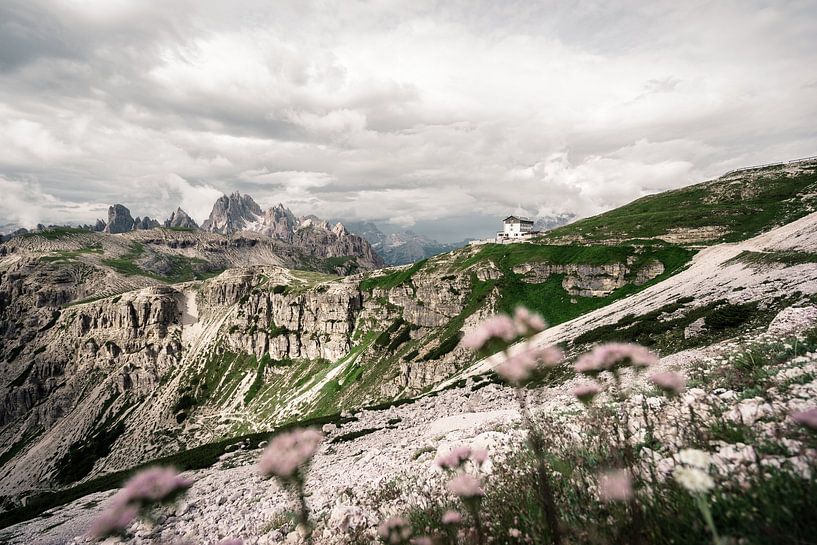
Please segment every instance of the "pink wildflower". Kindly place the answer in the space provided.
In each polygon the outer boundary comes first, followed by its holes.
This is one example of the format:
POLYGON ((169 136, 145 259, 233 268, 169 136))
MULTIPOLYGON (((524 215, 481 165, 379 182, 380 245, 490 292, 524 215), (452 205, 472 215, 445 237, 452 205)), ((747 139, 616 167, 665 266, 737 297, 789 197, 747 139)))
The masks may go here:
POLYGON ((520 530, 516 528, 510 528, 508 531, 508 535, 511 537, 515 538, 519 538, 522 534, 520 530))
POLYGON ((322 434, 314 429, 297 429, 276 435, 265 450, 259 462, 260 469, 263 474, 269 476, 274 476, 285 479, 292 478, 300 468, 310 460, 316 451, 322 439, 322 434))
POLYGON ((813 407, 804 411, 798 412, 791 415, 792 419, 798 423, 814 430, 817 430, 817 407, 813 407))
POLYGON ((538 313, 534 313, 523 307, 517 307, 514 314, 514 321, 518 334, 523 335, 528 335, 538 333, 546 329, 547 325, 543 318, 538 313))
POLYGON ((243 541, 241 539, 235 538, 228 538, 221 541, 220 541, 218 545, 243 545, 243 541))
POLYGON ((121 493, 115 496, 111 506, 95 518, 89 531, 88 535, 91 539, 100 540, 110 536, 123 533, 138 515, 139 510, 137 506, 127 503, 121 493))
POLYGON ((470 447, 466 446, 460 446, 453 449, 448 453, 437 458, 436 463, 438 466, 444 469, 456 469, 460 467, 468 460, 472 453, 470 447))
POLYGON ((395 545, 406 542, 410 537, 412 532, 408 521, 401 517, 391 517, 383 522, 378 528, 378 535, 385 541, 390 544, 395 545))
POLYGON ((463 499, 470 499, 482 497, 485 493, 482 487, 480 480, 470 474, 462 473, 452 478, 446 486, 447 490, 453 494, 463 499))
POLYGON ((505 380, 513 384, 520 384, 529 379, 540 365, 551 367, 559 363, 564 358, 561 350, 553 346, 539 347, 530 342, 524 342, 516 351, 495 367, 495 371, 505 380))
POLYGON ((430 537, 426 536, 418 536, 420 537, 412 538, 411 540, 411 544, 414 545, 432 545, 433 543, 432 539, 430 537))
POLYGON ((683 375, 673 372, 659 372, 651 375, 650 380, 661 389, 670 394, 681 394, 685 389, 686 385, 686 381, 683 375))
POLYGON ((606 502, 619 501, 627 501, 633 496, 632 483, 629 474, 626 470, 616 470, 601 475, 599 479, 599 494, 601 499, 606 502))
POLYGON ((637 368, 647 367, 657 363, 658 359, 656 355, 643 346, 629 343, 606 343, 596 347, 590 352, 583 355, 576 361, 575 366, 576 371, 589 374, 595 374, 607 370, 612 370, 620 366, 629 364, 637 368))
POLYGON ((513 320, 506 315, 500 314, 487 319, 480 324, 463 338, 461 342, 462 346, 475 350, 480 350, 487 343, 492 340, 497 339, 509 343, 515 339, 517 335, 516 326, 513 320))
POLYGON ((592 383, 585 383, 576 387, 573 391, 573 395, 580 401, 585 404, 589 404, 595 396, 601 392, 602 388, 598 384, 592 383))
POLYGON ((477 464, 480 465, 484 464, 488 458, 488 453, 486 449, 481 449, 473 449, 471 455, 471 460, 477 464))
POLYGON ((453 525, 458 524, 462 522, 462 516, 459 512, 452 510, 447 510, 442 516, 442 523, 446 525, 453 525))
POLYGON ((179 475, 173 468, 153 467, 140 472, 126 482, 121 493, 128 502, 145 504, 164 501, 171 498, 178 493, 190 487, 193 483, 179 475))

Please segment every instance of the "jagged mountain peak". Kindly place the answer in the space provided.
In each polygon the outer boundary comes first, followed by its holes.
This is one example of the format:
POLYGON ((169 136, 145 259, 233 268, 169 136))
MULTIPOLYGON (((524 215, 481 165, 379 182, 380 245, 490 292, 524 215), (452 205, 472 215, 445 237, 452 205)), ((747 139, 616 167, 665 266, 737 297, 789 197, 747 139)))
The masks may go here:
POLYGON ((172 228, 181 228, 198 229, 198 224, 180 207, 177 208, 164 223, 165 227, 172 228))

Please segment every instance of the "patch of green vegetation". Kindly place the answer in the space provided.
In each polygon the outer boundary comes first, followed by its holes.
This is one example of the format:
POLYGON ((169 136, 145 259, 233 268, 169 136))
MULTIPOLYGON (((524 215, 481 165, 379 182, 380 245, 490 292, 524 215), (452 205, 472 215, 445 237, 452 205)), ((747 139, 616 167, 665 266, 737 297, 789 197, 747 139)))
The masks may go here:
POLYGON ((458 332, 443 340, 439 345, 428 352, 422 359, 422 361, 428 361, 440 359, 457 347, 462 337, 461 333, 458 332))
POLYGON ((458 262, 457 267, 462 270, 478 263, 486 263, 490 260, 499 265, 501 262, 505 268, 511 269, 515 266, 525 263, 542 262, 551 263, 557 265, 576 264, 591 265, 600 265, 616 263, 625 263, 628 257, 634 254, 634 246, 588 245, 552 245, 532 243, 521 243, 519 244, 485 244, 473 255, 458 262))
POLYGON ((69 484, 80 480, 88 475, 92 470, 96 462, 110 453, 115 442, 125 432, 125 424, 121 418, 128 409, 125 405, 121 410, 114 414, 107 416, 103 422, 99 424, 95 431, 87 437, 71 446, 63 458, 59 461, 54 477, 55 481, 61 484, 69 484))
POLYGON ((370 293, 377 288, 387 290, 403 284, 410 281, 414 274, 421 269, 429 261, 425 259, 415 263, 411 266, 380 276, 371 276, 365 279, 360 282, 360 290, 366 292, 370 293))
POLYGON ((497 287, 500 295, 499 310, 510 314, 520 305, 540 313, 552 325, 558 324, 607 305, 665 279, 682 269, 691 259, 693 252, 677 246, 659 245, 641 247, 621 246, 554 246, 530 244, 512 244, 508 245, 488 245, 474 256, 462 262, 459 266, 463 268, 490 258, 502 272, 503 276, 496 280, 489 280, 484 283, 497 287), (525 282, 521 275, 513 272, 513 267, 522 263, 547 262, 556 265, 576 263, 595 264, 628 263, 629 272, 628 279, 632 282, 603 297, 590 297, 572 296, 563 287, 564 274, 552 274, 543 282, 538 284, 525 282), (660 261, 665 271, 640 287, 633 283, 636 272, 650 261, 660 261))
POLYGON ((165 282, 174 283, 195 280, 203 280, 214 277, 221 273, 225 269, 211 269, 209 265, 205 260, 173 254, 158 254, 160 259, 166 265, 167 273, 160 274, 146 270, 135 262, 145 254, 144 244, 133 242, 128 252, 116 258, 103 259, 102 263, 112 268, 119 273, 128 276, 142 276, 165 282))
POLYGON ((741 263, 749 265, 757 265, 780 264, 790 266, 813 263, 817 263, 817 253, 807 252, 791 251, 756 252, 750 251, 744 251, 733 258, 725 262, 725 265, 736 263, 741 263))
POLYGON ((613 324, 604 325, 578 335, 574 340, 574 344, 617 341, 622 342, 632 342, 672 352, 725 338, 734 333, 738 327, 753 321, 761 322, 770 318, 775 313, 770 310, 759 311, 757 303, 734 304, 722 299, 691 309, 679 317, 668 320, 668 316, 683 308, 686 303, 677 301, 640 316, 628 315, 613 324), (704 323, 707 329, 704 333, 690 339, 684 338, 684 329, 699 318, 704 318, 704 323))
POLYGON ((57 240, 67 236, 79 234, 87 234, 91 232, 86 229, 63 226, 59 226, 57 227, 53 227, 43 230, 30 232, 23 235, 24 238, 41 237, 50 240, 57 240))
POLYGON ((324 265, 323 267, 325 271, 333 274, 339 271, 345 274, 355 274, 359 269, 357 257, 353 255, 349 255, 347 256, 340 256, 324 258, 324 265))
POLYGON ((94 246, 88 246, 74 250, 56 250, 50 255, 40 257, 41 261, 53 263, 67 263, 75 261, 79 257, 86 254, 96 254, 101 255, 104 253, 103 249, 99 244, 94 246))
POLYGON ((260 360, 259 359, 255 379, 245 394, 244 401, 245 406, 249 404, 256 395, 257 395, 263 384, 265 371, 268 365, 271 365, 272 361, 268 353, 265 353, 260 360))
POLYGON ((778 167, 748 170, 740 182, 708 182, 641 198, 619 208, 557 228, 546 234, 548 240, 577 237, 587 241, 646 239, 665 235, 675 228, 691 229, 713 226, 723 229, 723 233, 714 235, 709 243, 745 240, 775 226, 793 221, 809 213, 808 200, 803 197, 817 189, 817 173, 807 172, 788 176, 778 167))

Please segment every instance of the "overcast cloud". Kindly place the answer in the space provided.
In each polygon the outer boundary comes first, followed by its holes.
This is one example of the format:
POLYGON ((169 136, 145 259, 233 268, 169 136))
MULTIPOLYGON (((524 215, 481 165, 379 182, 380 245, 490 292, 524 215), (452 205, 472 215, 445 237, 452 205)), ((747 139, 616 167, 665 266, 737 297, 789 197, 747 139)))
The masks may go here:
POLYGON ((299 214, 388 222, 450 240, 493 232, 493 218, 513 211, 539 217, 563 213, 591 215, 647 194, 708 179, 736 167, 817 154, 817 8, 813 1, 633 2, 320 1, 100 0, 0 0, 0 224, 81 221, 104 218, 108 204, 121 201, 135 214, 165 218, 178 203, 201 222, 221 192, 247 191, 264 207, 282 201, 299 214))

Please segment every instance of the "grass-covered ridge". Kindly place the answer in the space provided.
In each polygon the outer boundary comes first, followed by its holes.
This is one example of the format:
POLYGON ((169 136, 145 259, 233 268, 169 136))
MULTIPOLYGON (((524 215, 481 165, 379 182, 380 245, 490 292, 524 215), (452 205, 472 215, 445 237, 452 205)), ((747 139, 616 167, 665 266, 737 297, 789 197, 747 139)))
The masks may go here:
POLYGON ((741 171, 728 177, 644 197, 616 209, 554 229, 545 235, 547 240, 574 239, 589 241, 648 239, 668 235, 677 230, 713 227, 717 230, 708 239, 705 234, 700 242, 714 243, 744 240, 776 226, 793 221, 813 211, 816 204, 814 194, 817 189, 817 175, 813 168, 789 175, 781 165, 741 171))

